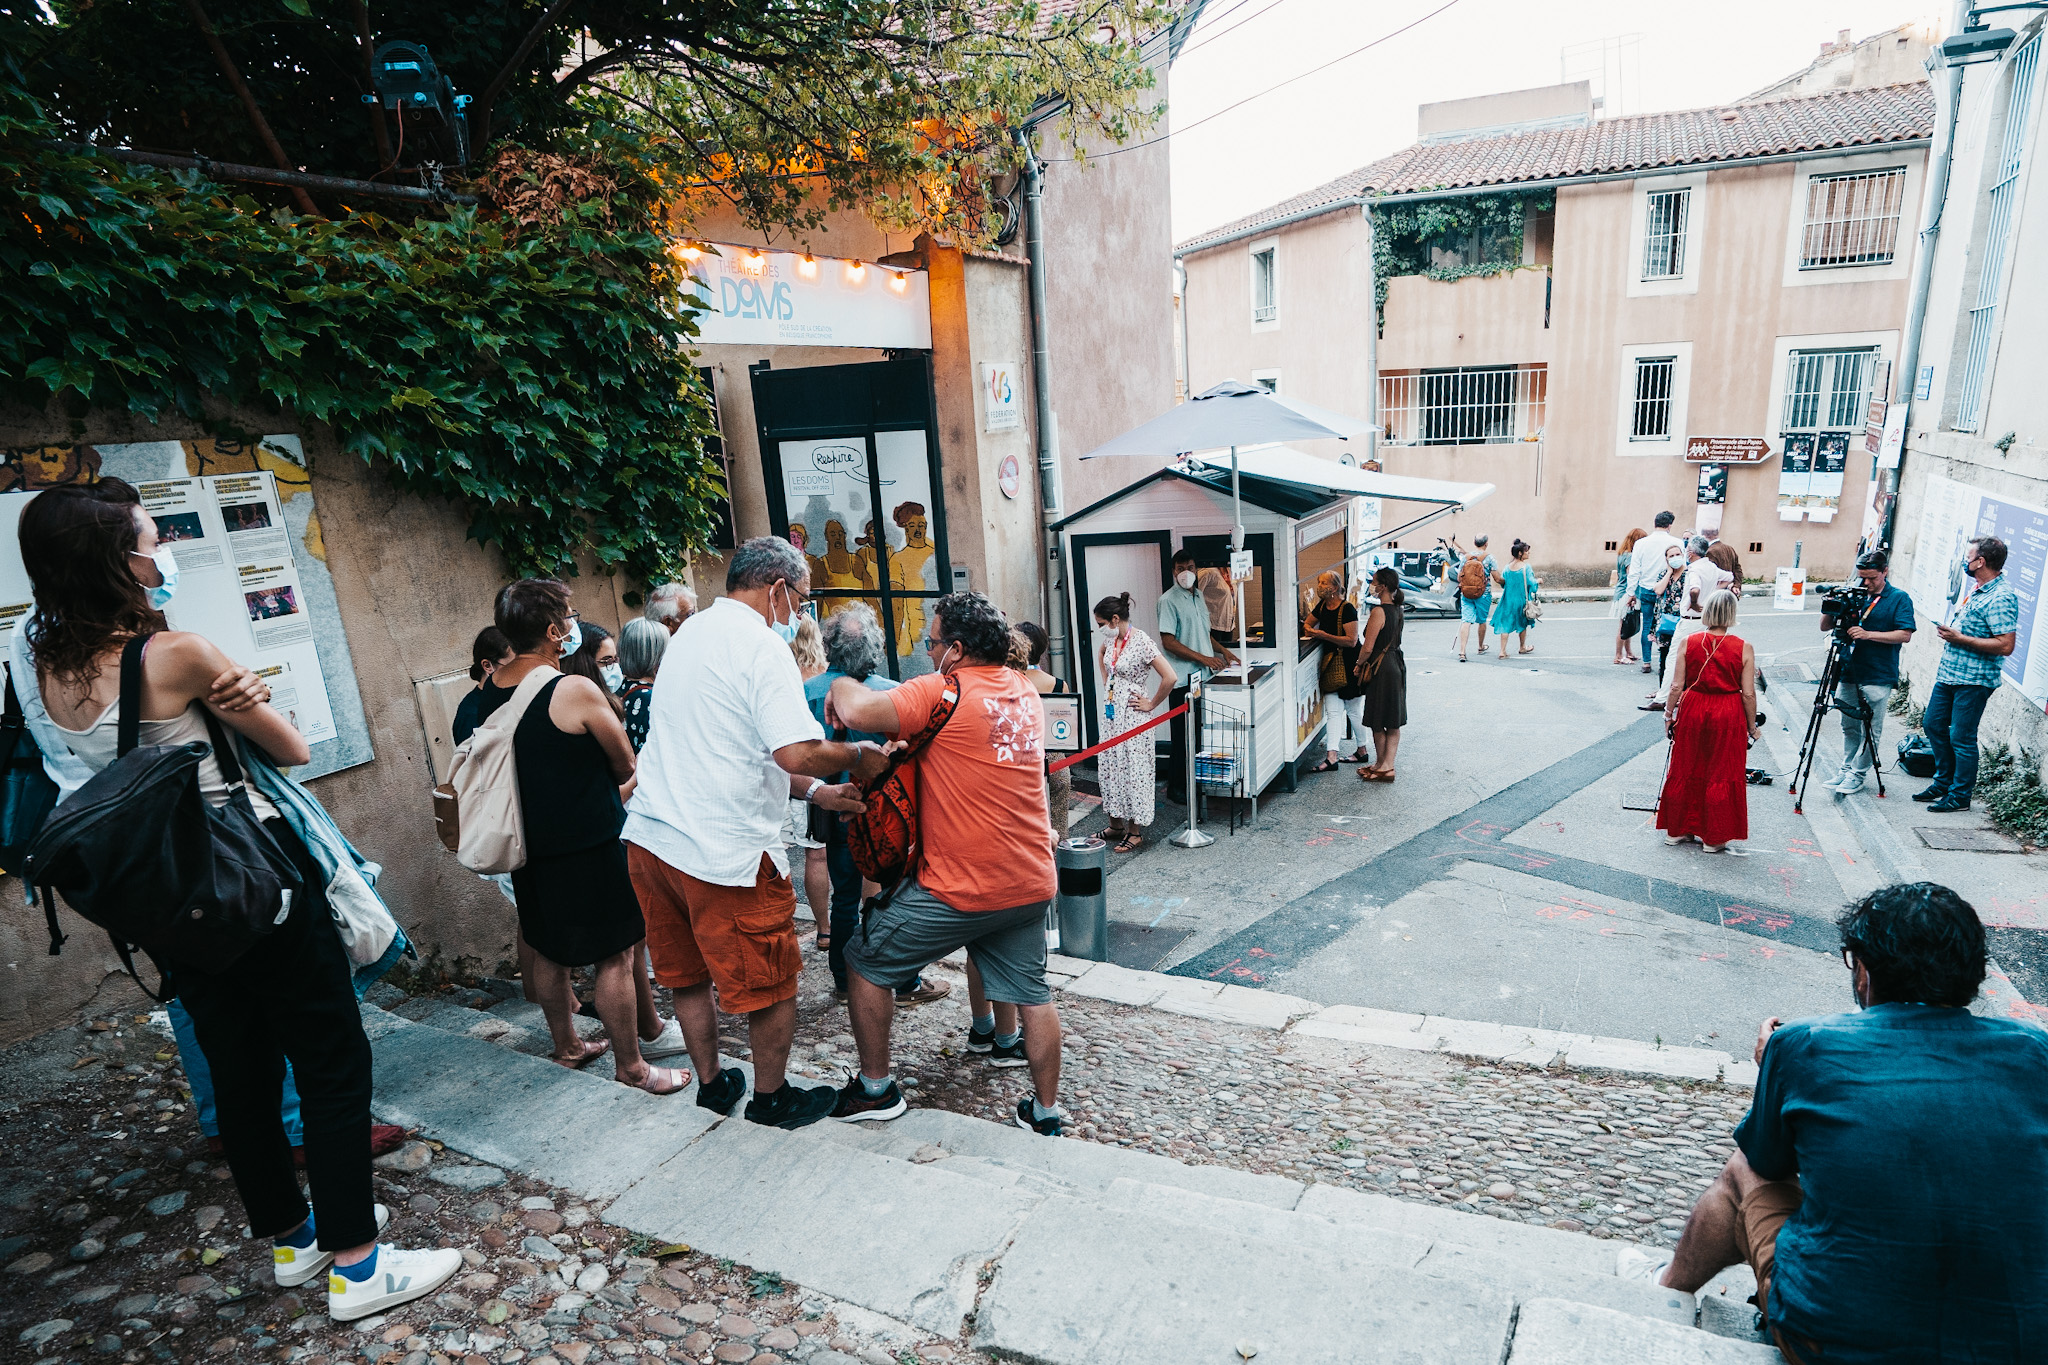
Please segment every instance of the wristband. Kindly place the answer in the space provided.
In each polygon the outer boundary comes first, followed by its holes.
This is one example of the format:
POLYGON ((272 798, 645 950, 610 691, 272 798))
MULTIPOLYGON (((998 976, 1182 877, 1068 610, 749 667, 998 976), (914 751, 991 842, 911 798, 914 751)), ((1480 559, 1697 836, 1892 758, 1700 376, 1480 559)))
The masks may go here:
POLYGON ((823 779, 813 777, 811 786, 807 790, 803 798, 806 803, 812 803, 818 791, 829 785, 823 779))

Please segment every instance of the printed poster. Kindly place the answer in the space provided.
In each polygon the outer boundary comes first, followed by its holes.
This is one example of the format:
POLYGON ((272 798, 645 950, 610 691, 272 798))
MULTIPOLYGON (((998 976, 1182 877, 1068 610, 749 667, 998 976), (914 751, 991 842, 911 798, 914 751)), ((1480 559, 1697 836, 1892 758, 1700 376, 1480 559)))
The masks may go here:
POLYGON ((1839 512, 1850 439, 1847 433, 1833 433, 1820 436, 1803 505, 1811 522, 1830 523, 1839 512))
POLYGON ((1816 439, 1811 433, 1785 436, 1779 483, 1778 514, 1781 521, 1798 521, 1804 517, 1815 453, 1816 439))
POLYGON ((294 774, 304 780, 370 761, 374 754, 334 591, 310 480, 297 436, 279 434, 251 445, 225 440, 68 446, 6 451, 0 478, 0 643, 33 607, 31 591, 15 533, 22 508, 42 488, 112 475, 133 484, 179 570, 179 587, 165 614, 171 627, 204 635, 269 683, 273 706, 306 737, 314 757, 294 774))
POLYGON ((1941 476, 1928 476, 1909 588, 1919 615, 1953 625, 1978 585, 1962 567, 1965 547, 1974 539, 1992 535, 2005 543, 2009 552, 2003 574, 2021 603, 2014 652, 2001 661, 2001 673, 2037 706, 2048 707, 2048 581, 2048 509, 2017 502, 1941 476))

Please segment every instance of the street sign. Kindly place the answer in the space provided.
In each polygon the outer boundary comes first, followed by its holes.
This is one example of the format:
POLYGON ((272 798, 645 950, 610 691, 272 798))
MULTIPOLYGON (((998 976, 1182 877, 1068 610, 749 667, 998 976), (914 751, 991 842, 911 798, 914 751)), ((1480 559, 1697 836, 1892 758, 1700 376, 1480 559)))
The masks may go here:
POLYGON ((1688 438, 1685 457, 1688 462, 1730 465, 1751 465, 1760 464, 1769 459, 1772 453, 1769 443, 1760 437, 1710 436, 1693 436, 1688 438))
POLYGON ((1235 582, 1246 582, 1252 578, 1254 570, 1254 554, 1251 550, 1232 551, 1230 555, 1229 567, 1231 579, 1235 582))

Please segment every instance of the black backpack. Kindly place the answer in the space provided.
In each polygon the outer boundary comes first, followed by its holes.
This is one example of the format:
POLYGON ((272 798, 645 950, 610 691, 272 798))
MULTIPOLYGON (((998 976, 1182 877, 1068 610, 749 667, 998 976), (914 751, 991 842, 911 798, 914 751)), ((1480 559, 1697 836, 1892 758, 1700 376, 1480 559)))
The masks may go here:
POLYGON ((210 746, 198 743, 138 746, 145 636, 128 641, 121 658, 117 759, 53 809, 29 851, 24 878, 43 890, 53 956, 66 937, 58 929, 53 890, 76 912, 107 932, 128 971, 141 983, 130 954, 138 946, 166 973, 179 967, 219 974, 286 919, 302 886, 297 869, 254 814, 233 747, 210 711, 205 714, 214 752, 232 795, 223 807, 209 807, 200 790, 199 766, 210 746))
POLYGON ((0 712, 0 873, 21 870, 29 848, 57 799, 58 789, 45 772, 40 748, 28 730, 8 665, 0 664, 6 675, 4 712, 0 712))

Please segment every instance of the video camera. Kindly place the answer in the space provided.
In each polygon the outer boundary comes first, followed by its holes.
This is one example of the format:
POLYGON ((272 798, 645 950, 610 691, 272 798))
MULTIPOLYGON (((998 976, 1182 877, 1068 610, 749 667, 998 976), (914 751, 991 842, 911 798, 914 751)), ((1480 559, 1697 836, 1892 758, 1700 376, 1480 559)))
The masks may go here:
POLYGON ((1823 590, 1820 601, 1820 614, 1833 619, 1832 634, 1837 641, 1848 643, 1850 628, 1860 623, 1875 595, 1856 583, 1823 590))

